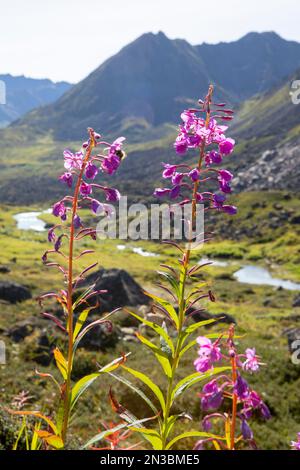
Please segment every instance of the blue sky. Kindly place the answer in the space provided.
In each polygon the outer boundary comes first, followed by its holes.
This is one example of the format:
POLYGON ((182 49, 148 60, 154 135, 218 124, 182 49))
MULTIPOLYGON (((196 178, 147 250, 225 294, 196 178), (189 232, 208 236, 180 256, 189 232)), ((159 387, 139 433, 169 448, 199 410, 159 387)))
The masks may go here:
POLYGON ((250 31, 275 31, 285 38, 300 41, 300 30, 299 26, 300 8, 300 0, 253 0, 249 1, 235 0, 215 0, 211 1, 197 0, 12 0, 1 0, 0 7, 1 28, 0 53, 0 73, 8 73, 33 77, 76 82, 83 78, 107 58, 124 46, 145 32, 162 30, 171 38, 183 38, 194 44, 205 42, 212 43, 235 40, 250 31))

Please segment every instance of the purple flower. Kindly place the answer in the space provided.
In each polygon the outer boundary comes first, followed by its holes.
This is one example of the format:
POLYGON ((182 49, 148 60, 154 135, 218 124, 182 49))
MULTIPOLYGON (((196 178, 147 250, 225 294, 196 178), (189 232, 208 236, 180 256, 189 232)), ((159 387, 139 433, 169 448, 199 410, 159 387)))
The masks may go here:
POLYGON ((175 199, 179 196, 180 192, 180 185, 177 185, 173 187, 170 192, 170 197, 171 199, 175 199))
POLYGON ((74 227, 76 229, 80 228, 81 226, 82 228, 82 224, 79 216, 76 214, 73 221, 74 227))
POLYGON ((256 353, 255 348, 247 348, 245 352, 246 354, 246 360, 243 364, 242 366, 244 370, 252 371, 256 372, 259 368, 259 365, 258 358, 256 355, 256 353))
POLYGON ((213 363, 219 361, 222 357, 220 349, 216 344, 211 342, 211 340, 205 337, 198 337, 196 342, 200 345, 198 352, 199 357, 194 361, 194 366, 198 372, 205 372, 213 367, 213 363))
POLYGON ((227 182, 223 180, 219 180, 219 189, 226 194, 231 193, 231 188, 227 182))
POLYGON ((220 179, 226 182, 228 182, 232 180, 233 176, 233 174, 227 170, 219 170, 219 175, 220 179))
POLYGON ((113 188, 105 188, 106 198, 107 201, 111 202, 115 202, 119 200, 121 196, 118 190, 113 188))
POLYGON ((217 208, 222 208, 224 201, 225 203, 226 197, 226 196, 222 194, 215 194, 213 195, 213 199, 214 207, 217 208))
POLYGON ((196 168, 192 170, 188 173, 188 175, 193 182, 194 182, 198 181, 200 177, 200 173, 198 169, 196 168))
POLYGON ((80 194, 84 196, 87 196, 91 194, 92 192, 92 187, 91 185, 86 183, 83 181, 80 186, 80 194))
POLYGON ((188 149, 188 141, 185 135, 185 134, 181 133, 176 139, 174 146, 177 153, 182 155, 186 153, 188 149))
POLYGON ((235 215, 237 212, 237 208, 236 206, 228 205, 223 205, 222 207, 222 211, 230 215, 235 215))
POLYGON ((103 159, 101 166, 101 167, 104 172, 111 175, 112 174, 117 170, 119 166, 121 161, 119 157, 116 155, 111 155, 103 159))
POLYGON ((267 420, 271 418, 271 414, 269 409, 267 405, 263 402, 261 402, 260 407, 259 406, 261 414, 264 419, 267 420))
POLYGON ((163 197, 167 195, 169 195, 171 190, 168 188, 156 188, 153 194, 155 195, 153 196, 159 197, 163 197))
POLYGON ((88 163, 85 170, 85 174, 86 178, 90 179, 94 179, 97 175, 99 170, 98 169, 93 163, 89 162, 88 163))
POLYGON ((164 170, 162 174, 163 178, 167 179, 168 178, 172 177, 174 173, 176 170, 176 165, 164 164, 163 162, 164 170))
POLYGON ((171 180, 172 184, 175 185, 179 185, 181 182, 184 175, 183 173, 176 172, 172 175, 171 180))
POLYGON ((201 404, 202 410, 217 409, 221 406, 223 399, 223 395, 222 391, 218 385, 216 380, 215 379, 207 383, 203 388, 203 392, 201 395, 201 404))
POLYGON ((62 237, 65 235, 60 235, 57 239, 54 245, 54 247, 55 251, 59 251, 60 248, 62 243, 62 237))
POLYGON ((93 212, 98 215, 99 213, 103 212, 103 204, 98 201, 99 200, 93 199, 91 203, 91 208, 92 212, 93 212))
POLYGON ((63 202, 61 201, 60 201, 53 205, 52 212, 54 216, 59 217, 63 220, 66 220, 66 207, 65 207, 63 202))
POLYGON ((297 434, 297 441, 291 441, 291 446, 293 450, 300 450, 300 432, 298 433, 297 434))
POLYGON ((242 400, 247 398, 249 394, 249 388, 248 384, 246 380, 242 378, 240 374, 239 373, 236 382, 234 386, 234 389, 240 399, 242 399, 242 400))
POLYGON ((241 424, 241 431, 242 435, 245 440, 252 440, 253 438, 253 433, 250 427, 245 419, 242 419, 241 424))
POLYGON ((66 149, 64 152, 64 160, 65 158, 64 166, 67 170, 76 169, 81 169, 81 168, 83 161, 83 153, 81 152, 76 152, 74 155, 70 150, 66 149))
POLYGON ((211 162, 212 163, 216 164, 220 164, 222 161, 222 155, 218 152, 214 150, 211 150, 208 155, 211 162))
POLYGON ((72 187, 73 179, 72 173, 68 172, 66 172, 62 175, 61 175, 59 179, 63 182, 67 184, 69 186, 67 187, 72 187))
POLYGON ((219 148, 220 152, 224 155, 229 155, 233 151, 235 143, 234 139, 228 138, 224 140, 222 140, 219 144, 219 148))
POLYGON ((119 137, 112 143, 110 147, 109 152, 111 154, 121 151, 123 143, 126 139, 125 137, 119 137))
POLYGON ((48 241, 51 243, 55 242, 56 238, 55 232, 54 231, 54 227, 53 227, 49 229, 48 234, 48 241))

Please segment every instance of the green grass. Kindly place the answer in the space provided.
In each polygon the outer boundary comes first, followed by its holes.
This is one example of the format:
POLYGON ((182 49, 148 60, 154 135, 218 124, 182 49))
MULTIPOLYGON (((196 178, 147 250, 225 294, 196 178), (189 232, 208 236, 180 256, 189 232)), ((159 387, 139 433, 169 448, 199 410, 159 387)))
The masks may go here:
MULTIPOLYGON (((299 258, 299 233, 297 227, 288 223, 274 231, 268 225, 268 214, 278 202, 286 209, 298 210, 298 197, 286 200, 282 193, 255 194, 246 193, 238 197, 239 213, 232 227, 232 238, 224 240, 217 237, 202 250, 192 255, 195 261, 205 256, 227 259, 231 263, 226 267, 211 266, 203 268, 203 277, 215 293, 217 301, 206 305, 211 313, 229 313, 237 320, 237 333, 243 336, 239 341, 241 349, 254 345, 266 364, 258 375, 249 376, 249 380, 263 395, 273 414, 273 419, 266 423, 256 419, 254 427, 259 447, 269 449, 288 449, 289 442, 299 429, 300 415, 299 389, 300 383, 300 366, 292 365, 283 330, 296 324, 290 317, 298 310, 291 307, 296 292, 275 289, 271 287, 240 284, 233 278, 233 274, 243 263, 264 265, 277 275, 300 281, 299 258), (248 224, 257 224, 262 233, 262 237, 254 234, 252 239, 233 236, 234 230, 248 224), (264 200, 264 207, 256 207, 256 203, 264 200), (248 213, 251 209, 253 215, 249 218, 248 213)), ((64 287, 61 278, 56 271, 42 266, 41 255, 48 247, 45 234, 17 230, 13 217, 13 213, 32 210, 27 207, 2 206, 0 212, 0 241, 1 247, 0 264, 8 265, 12 271, 8 274, 0 274, 0 279, 9 279, 30 286, 34 296, 46 291, 64 287)), ((107 240, 84 244, 86 248, 94 247, 99 266, 123 268, 133 275, 144 288, 156 292, 152 282, 158 280, 155 271, 161 263, 175 264, 177 256, 172 247, 150 242, 127 242, 125 251, 117 250, 116 245, 125 242, 116 240, 107 240), (139 246, 160 256, 145 258, 130 251, 130 246, 139 246)), ((1 402, 8 406, 14 395, 26 388, 34 397, 27 408, 44 407, 46 412, 51 412, 55 403, 52 385, 34 374, 36 365, 32 359, 32 352, 35 348, 37 336, 33 335, 20 344, 13 343, 4 336, 8 352, 8 362, 6 367, 1 366, 1 402)), ((72 434, 82 442, 96 433, 101 426, 101 420, 117 420, 109 405, 108 392, 110 385, 120 402, 140 417, 150 412, 133 393, 107 376, 93 386, 82 401, 72 424, 72 434)), ((162 376, 154 364, 151 354, 135 342, 125 343, 119 342, 116 349, 109 349, 105 352, 90 352, 80 349, 75 369, 76 377, 96 370, 96 363, 104 364, 123 352, 130 352, 129 365, 150 374, 158 385, 164 386, 162 376)), ((2 331, 31 316, 39 316, 39 307, 33 299, 17 305, 1 305, 0 327, 2 331)), ((191 413, 195 422, 191 424, 180 424, 182 430, 185 426, 200 429, 200 411, 197 387, 184 394, 177 408, 191 413)), ((184 360, 179 376, 192 372, 196 350, 191 350, 184 360)), ((115 315, 115 325, 124 323, 124 312, 115 315)), ((222 223, 221 218, 215 222, 215 231, 220 233, 222 223)), ((53 364, 48 367, 37 366, 43 370, 56 373, 53 364)), ((213 330, 224 331, 225 325, 213 326, 213 330)), ((192 442, 183 442, 182 448, 192 447, 192 442)), ((78 269, 87 263, 88 259, 80 261, 78 269)), ((42 216, 49 222, 53 220, 51 215, 42 216)))

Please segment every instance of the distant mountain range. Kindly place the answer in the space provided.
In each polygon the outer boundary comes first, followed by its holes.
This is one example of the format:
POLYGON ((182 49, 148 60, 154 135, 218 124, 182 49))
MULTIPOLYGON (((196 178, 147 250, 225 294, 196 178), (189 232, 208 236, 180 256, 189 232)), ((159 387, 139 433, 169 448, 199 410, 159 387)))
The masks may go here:
POLYGON ((84 135, 86 127, 91 126, 99 129, 104 133, 110 132, 114 134, 124 132, 133 141, 145 140, 148 134, 151 138, 154 130, 171 123, 177 123, 180 112, 183 108, 195 103, 195 99, 204 95, 210 82, 216 85, 216 99, 228 101, 231 105, 236 105, 256 94, 266 91, 300 67, 300 43, 284 40, 274 32, 258 33, 250 33, 237 41, 213 45, 203 44, 195 47, 182 39, 170 40, 161 32, 157 34, 148 33, 143 35, 106 61, 86 78, 66 92, 58 101, 28 114, 13 125, 37 128, 42 132, 52 131, 55 139, 62 140, 70 139, 75 140, 81 139, 84 135))
POLYGON ((54 102, 72 86, 72 85, 66 82, 61 82, 55 83, 47 79, 34 79, 21 76, 13 76, 9 74, 0 75, 0 81, 4 81, 6 88, 6 105, 0 105, 0 127, 4 127, 16 120, 28 112, 35 108, 54 102))
POLYGON ((289 95, 292 81, 300 78, 300 44, 292 41, 286 41, 276 34, 270 33, 249 33, 238 41, 213 45, 192 46, 183 40, 170 40, 163 33, 143 35, 109 59, 85 79, 65 92, 57 101, 31 111, 0 132, 0 201, 18 204, 49 201, 65 190, 57 180, 58 168, 62 166, 61 155, 65 146, 75 149, 86 136, 86 128, 90 125, 107 137, 126 136, 128 155, 111 181, 133 200, 151 200, 154 185, 161 184, 161 161, 179 162, 173 148, 173 143, 182 108, 196 105, 198 98, 204 95, 210 82, 215 84, 215 100, 227 100, 237 111, 235 119, 230 125, 230 134, 236 139, 238 144, 234 153, 226 163, 237 175, 235 186, 236 190, 285 189, 299 191, 300 165, 300 105, 293 104, 289 95), (34 185, 30 184, 34 172, 34 185))

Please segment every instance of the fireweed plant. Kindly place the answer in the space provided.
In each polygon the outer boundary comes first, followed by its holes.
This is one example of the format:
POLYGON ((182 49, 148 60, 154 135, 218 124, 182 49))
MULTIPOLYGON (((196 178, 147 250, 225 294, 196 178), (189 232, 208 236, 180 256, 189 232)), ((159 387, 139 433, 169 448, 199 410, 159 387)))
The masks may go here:
MULTIPOLYGON (((172 165, 164 163, 163 178, 171 182, 171 187, 156 189, 154 194, 159 197, 169 196, 172 201, 171 210, 174 204, 192 204, 191 219, 186 221, 189 227, 190 236, 184 249, 173 241, 165 242, 174 246, 180 253, 178 267, 162 265, 163 270, 159 272, 164 282, 158 286, 173 299, 168 301, 148 293, 154 302, 153 310, 165 316, 163 324, 148 321, 133 312, 129 313, 154 331, 159 338, 160 347, 138 332, 137 336, 141 343, 152 351, 162 370, 166 379, 166 386, 163 391, 148 375, 122 364, 123 369, 146 385, 156 397, 156 402, 126 378, 114 373, 110 374, 135 390, 146 402, 157 417, 157 428, 131 427, 144 436, 156 450, 169 450, 180 440, 189 437, 198 437, 203 441, 211 440, 220 446, 219 442, 227 442, 227 435, 222 437, 208 432, 208 423, 203 431, 189 431, 176 435, 174 431, 177 420, 189 418, 188 413, 173 414, 174 404, 181 394, 195 384, 214 376, 217 384, 234 367, 232 382, 240 380, 235 366, 226 364, 216 367, 214 363, 221 358, 217 344, 207 351, 207 356, 204 360, 205 366, 182 379, 178 380, 178 369, 184 354, 197 344, 197 340, 191 336, 200 328, 214 321, 210 320, 190 324, 186 321, 193 314, 203 309, 196 304, 204 298, 214 302, 215 298, 211 290, 206 291, 206 284, 199 281, 198 276, 204 264, 191 264, 191 257, 195 237, 192 233, 196 223, 198 202, 205 206, 204 211, 217 211, 232 215, 236 213, 236 207, 226 204, 226 197, 231 191, 230 182, 234 176, 227 170, 214 168, 231 154, 234 148, 234 140, 225 136, 226 126, 217 121, 230 121, 234 112, 226 107, 224 103, 214 104, 212 100, 213 89, 210 85, 206 99, 199 101, 199 109, 190 109, 182 113, 181 117, 183 122, 179 128, 179 134, 174 144, 176 152, 183 157, 190 149, 196 149, 199 161, 194 165, 182 163, 172 165), (201 188, 206 182, 218 184, 218 192, 212 192, 201 188), (171 338, 168 330, 171 325, 175 331, 171 338)), ((231 424, 231 438, 228 448, 234 448, 235 437, 233 433, 235 428, 237 395, 233 390, 234 413, 231 424)), ((123 407, 115 406, 116 411, 129 422, 137 418, 125 413, 123 407)), ((223 334, 234 351, 232 332, 223 334)), ((219 334, 211 334, 205 338, 208 345, 213 338, 220 342, 219 334)), ((247 427, 246 417, 242 420, 243 428, 247 427)), ((97 436, 88 443, 93 445, 97 436)))
POLYGON ((119 138, 111 144, 102 140, 101 136, 92 129, 88 129, 89 140, 83 144, 80 152, 74 153, 65 149, 64 156, 64 166, 66 171, 59 179, 73 191, 73 195, 67 195, 53 205, 52 212, 60 221, 51 228, 48 233, 48 240, 54 247, 46 251, 42 258, 44 264, 60 271, 63 275, 66 287, 58 293, 52 292, 40 296, 39 300, 41 307, 47 299, 54 299, 63 310, 63 317, 47 312, 43 312, 43 316, 52 321, 65 334, 67 346, 65 352, 56 347, 53 352, 55 361, 60 375, 59 379, 48 373, 36 373, 42 377, 50 378, 57 387, 59 394, 59 400, 58 409, 55 416, 49 417, 38 411, 10 411, 15 414, 34 416, 39 422, 35 427, 35 435, 42 441, 44 448, 49 447, 59 449, 65 448, 70 419, 77 401, 83 393, 101 373, 113 370, 125 359, 117 359, 97 372, 83 377, 74 384, 72 380, 72 371, 77 347, 84 336, 93 328, 103 323, 109 330, 112 324, 108 318, 112 312, 100 319, 91 322, 87 322, 89 312, 96 306, 91 307, 89 301, 93 297, 105 291, 95 291, 95 285, 89 286, 87 290, 74 300, 74 292, 76 288, 84 278, 86 274, 98 264, 94 262, 83 269, 79 267, 82 257, 92 254, 94 250, 86 249, 81 252, 80 241, 86 238, 96 239, 96 229, 85 226, 79 214, 82 208, 89 208, 93 213, 97 214, 111 210, 107 202, 111 203, 120 200, 120 192, 116 189, 96 183, 96 178, 99 173, 113 174, 118 168, 122 159, 125 155, 122 149, 123 137, 119 138), (96 197, 95 192, 102 196, 101 200, 96 197), (44 428, 39 427, 41 422, 45 424, 44 428))
POLYGON ((244 372, 256 373, 259 369, 261 364, 254 348, 247 348, 244 354, 238 354, 234 339, 234 326, 231 326, 225 339, 222 335, 214 342, 205 337, 198 337, 197 342, 199 346, 198 357, 194 363, 196 370, 201 373, 211 369, 217 363, 229 363, 231 367, 231 374, 220 374, 215 378, 204 385, 200 394, 202 412, 212 411, 202 419, 202 426, 205 431, 211 431, 214 425, 217 429, 220 424, 223 431, 219 437, 208 437, 197 442, 195 449, 200 450, 211 445, 218 450, 234 450, 238 447, 247 445, 253 449, 257 448, 252 431, 248 423, 249 419, 255 414, 259 414, 265 421, 271 417, 269 409, 257 392, 251 389, 243 376, 244 372), (228 412, 219 412, 219 408, 228 400, 230 405, 228 412))

